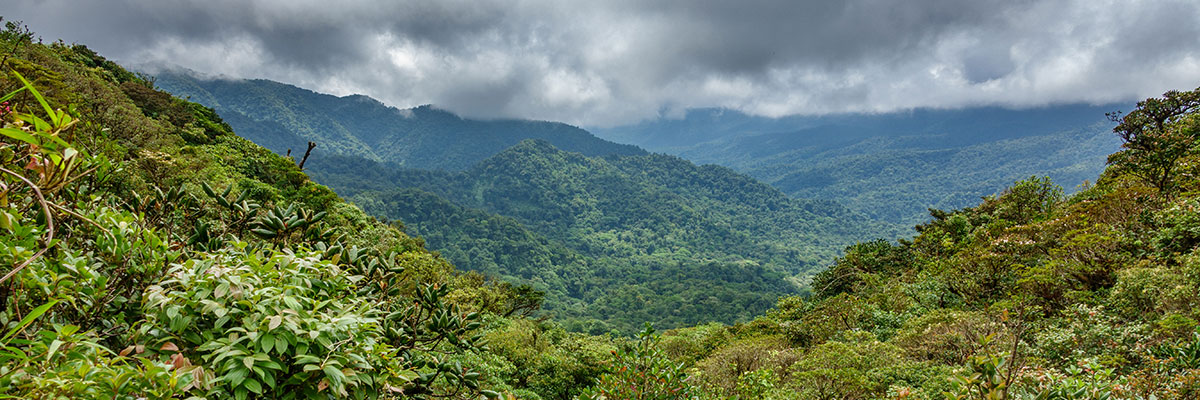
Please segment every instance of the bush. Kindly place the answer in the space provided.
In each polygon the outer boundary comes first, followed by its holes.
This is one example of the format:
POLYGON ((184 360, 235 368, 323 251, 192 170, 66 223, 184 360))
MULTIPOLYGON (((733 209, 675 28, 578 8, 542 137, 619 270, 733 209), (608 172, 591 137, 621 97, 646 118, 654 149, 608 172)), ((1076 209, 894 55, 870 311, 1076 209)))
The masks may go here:
POLYGON ((908 356, 916 360, 937 362, 946 364, 955 365, 963 363, 982 349, 985 338, 999 334, 1004 330, 1002 325, 991 320, 981 313, 975 312, 940 309, 930 311, 918 317, 906 321, 893 342, 905 351, 908 356))
POLYGON ((733 395, 744 374, 760 370, 771 370, 779 377, 787 378, 788 368, 800 357, 800 350, 788 348, 786 341, 781 338, 767 336, 735 341, 724 346, 696 364, 697 377, 703 386, 716 392, 733 395))
POLYGON ((598 378, 594 387, 585 390, 581 397, 594 400, 609 399, 675 400, 692 398, 696 395, 682 364, 675 364, 656 347, 660 337, 654 335, 654 329, 647 323, 644 330, 639 333, 637 342, 629 348, 613 352, 614 357, 605 374, 598 378))
POLYGON ((794 390, 796 399, 872 399, 882 397, 893 383, 904 382, 904 370, 920 373, 916 368, 904 362, 901 350, 895 346, 877 341, 871 334, 863 332, 849 333, 844 340, 832 340, 808 349, 788 370, 791 376, 787 387, 794 390))

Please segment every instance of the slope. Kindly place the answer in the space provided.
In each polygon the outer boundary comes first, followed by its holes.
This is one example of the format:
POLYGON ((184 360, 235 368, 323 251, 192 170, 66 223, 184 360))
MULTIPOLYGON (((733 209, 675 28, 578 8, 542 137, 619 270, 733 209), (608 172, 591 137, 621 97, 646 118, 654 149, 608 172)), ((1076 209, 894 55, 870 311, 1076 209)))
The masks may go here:
POLYGON ((361 398, 397 391, 441 398, 456 395, 480 397, 479 384, 495 377, 478 374, 478 364, 462 368, 460 359, 482 355, 480 317, 511 313, 507 305, 537 308, 511 286, 456 272, 446 260, 424 249, 420 240, 380 223, 311 180, 291 161, 234 134, 212 110, 153 89, 151 83, 80 45, 40 44, 20 24, 8 23, 0 35, 5 106, 0 116, 0 206, 0 324, 6 332, 0 342, 0 398, 361 398))
MULTIPOLYGON (((1200 90, 1170 92, 1141 102, 1113 130, 1124 143, 1095 184, 1068 195, 1043 176, 1022 180, 968 208, 932 214, 933 220, 915 227, 919 234, 911 240, 867 242, 856 245, 814 280, 812 296, 781 299, 776 308, 750 323, 731 326, 705 325, 668 332, 657 352, 642 352, 637 364, 680 365, 690 377, 668 368, 653 377, 675 391, 703 391, 712 398, 789 399, 853 398, 968 399, 1196 399, 1200 393, 1200 230, 1200 90)), ((641 377, 613 372, 614 380, 600 379, 606 393, 617 393, 641 377)))

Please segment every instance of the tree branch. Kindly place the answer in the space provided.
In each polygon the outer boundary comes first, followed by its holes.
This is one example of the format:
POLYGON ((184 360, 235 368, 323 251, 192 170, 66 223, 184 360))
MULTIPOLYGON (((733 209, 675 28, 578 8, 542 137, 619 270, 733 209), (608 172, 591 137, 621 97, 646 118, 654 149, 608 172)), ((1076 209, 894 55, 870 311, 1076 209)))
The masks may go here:
POLYGON ((299 169, 303 170, 306 162, 312 150, 316 147, 316 143, 309 141, 307 145, 307 149, 299 165, 299 169))
POLYGON ((43 255, 49 248, 54 236, 54 227, 53 216, 50 211, 49 203, 45 199, 40 189, 32 182, 23 176, 7 169, 0 167, 1 172, 14 176, 23 182, 32 189, 38 201, 42 207, 43 214, 45 215, 47 224, 47 234, 43 242, 43 248, 36 252, 33 256, 19 264, 4 276, 0 278, 0 283, 4 282, 26 267, 36 259, 43 255))

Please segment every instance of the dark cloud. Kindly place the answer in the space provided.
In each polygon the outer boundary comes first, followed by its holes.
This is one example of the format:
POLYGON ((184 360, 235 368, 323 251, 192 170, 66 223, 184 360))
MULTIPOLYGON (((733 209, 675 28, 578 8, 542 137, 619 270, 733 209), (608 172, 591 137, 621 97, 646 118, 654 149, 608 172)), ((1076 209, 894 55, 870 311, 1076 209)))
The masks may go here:
POLYGON ((742 0, 614 0, 597 2, 457 0, 387 2, 286 0, 253 1, 223 0, 165 2, 149 0, 90 2, 57 0, 17 0, 4 11, 6 18, 24 20, 43 36, 86 44, 113 58, 133 65, 176 64, 199 71, 238 77, 274 79, 337 94, 363 93, 400 107, 431 103, 472 116, 509 116, 557 120, 594 125, 625 123, 694 107, 722 106, 765 115, 896 110, 920 107, 957 107, 973 105, 1036 106, 1050 103, 1127 101, 1200 83, 1200 4, 1182 0, 1113 1, 1091 0, 846 0, 742 0))

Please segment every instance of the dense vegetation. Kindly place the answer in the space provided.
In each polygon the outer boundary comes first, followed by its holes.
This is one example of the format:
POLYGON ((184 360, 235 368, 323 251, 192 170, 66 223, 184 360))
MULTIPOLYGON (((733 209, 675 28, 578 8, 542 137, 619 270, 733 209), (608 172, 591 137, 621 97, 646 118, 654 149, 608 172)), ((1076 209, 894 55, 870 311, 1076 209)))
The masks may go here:
POLYGON ((732 326, 706 325, 667 332, 655 353, 642 357, 647 362, 665 358, 689 367, 686 377, 671 378, 670 390, 687 389, 701 396, 773 399, 1192 399, 1200 397, 1200 238, 1196 233, 1200 203, 1200 91, 1174 92, 1139 103, 1114 129, 1124 144, 1097 183, 1069 197, 1046 178, 1025 179, 974 207, 932 213, 933 221, 917 226, 918 235, 911 240, 866 242, 849 247, 844 256, 814 279, 812 297, 783 297, 772 311, 750 323, 732 326))
MULTIPOLYGON (((42 45, 17 23, 0 32, 3 73, 0 90, 0 264, 0 395, 16 398, 328 398, 717 399, 1196 399, 1200 394, 1200 156, 1200 91, 1174 92, 1139 103, 1114 129, 1124 144, 1097 183, 1069 196, 1044 177, 1027 178, 971 208, 934 212, 912 240, 859 242, 813 279, 811 296, 786 296, 751 322, 732 325, 712 323, 658 333, 648 327, 634 340, 569 332, 554 321, 522 318, 539 304, 536 292, 460 272, 413 238, 370 217, 313 182, 290 161, 233 134, 212 109, 173 98, 82 46, 42 45)), ((608 163, 614 174, 626 163, 683 162, 673 158, 586 158, 529 141, 500 157, 543 157, 608 163)), ((534 226, 437 202, 445 198, 414 189, 398 193, 454 214, 447 219, 491 221, 479 227, 534 226)), ((453 184, 456 174, 423 172, 453 184)))
POLYGON ((212 110, 153 89, 148 81, 80 46, 36 43, 27 29, 10 21, 0 36, 3 63, 0 144, 0 264, 6 265, 0 281, 0 396, 27 399, 76 398, 341 398, 345 397, 468 398, 499 395, 482 387, 504 387, 514 362, 485 350, 486 333, 510 323, 498 317, 537 307, 537 295, 470 274, 458 274, 450 263, 424 250, 421 241, 378 222, 310 180, 290 161, 233 134, 212 110))
POLYGON ((410 233, 419 234, 458 266, 500 276, 511 282, 528 284, 547 293, 545 309, 573 329, 600 334, 614 328, 632 334, 644 320, 670 327, 714 321, 744 321, 769 308, 777 296, 798 293, 809 277, 846 245, 878 231, 871 222, 832 203, 790 199, 776 190, 723 167, 695 165, 675 157, 660 155, 591 157, 557 149, 545 141, 527 140, 459 173, 400 169, 348 157, 321 157, 308 164, 315 179, 330 185, 369 213, 401 221, 410 233))
POLYGON ((628 126, 594 130, 602 137, 680 156, 698 163, 712 163, 728 166, 765 182, 794 197, 833 200, 880 220, 906 227, 928 221, 927 208, 954 209, 969 206, 1015 181, 1034 174, 1048 175, 1057 182, 1068 182, 1071 190, 1076 183, 1095 179, 1104 166, 1104 157, 1117 149, 1120 140, 1107 132, 1112 126, 1103 115, 1119 105, 1104 106, 1060 106, 1031 110, 1008 110, 989 108, 958 110, 920 110, 896 114, 768 118, 755 117, 728 110, 692 110, 680 120, 665 119, 628 126))
POLYGON ((317 93, 290 85, 266 80, 200 79, 191 71, 163 71, 155 76, 155 85, 180 97, 186 97, 217 110, 240 135, 282 155, 290 149, 298 153, 311 141, 317 143, 321 152, 353 156, 414 168, 441 170, 463 170, 527 138, 547 140, 559 148, 588 155, 645 154, 637 147, 604 141, 579 128, 560 123, 519 120, 479 120, 465 119, 449 112, 425 106, 402 110, 387 106, 366 96, 356 95, 341 97, 317 93))

